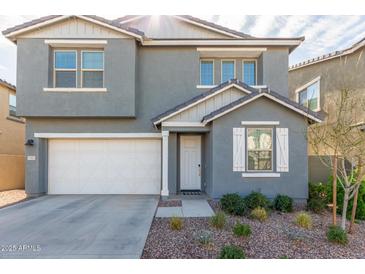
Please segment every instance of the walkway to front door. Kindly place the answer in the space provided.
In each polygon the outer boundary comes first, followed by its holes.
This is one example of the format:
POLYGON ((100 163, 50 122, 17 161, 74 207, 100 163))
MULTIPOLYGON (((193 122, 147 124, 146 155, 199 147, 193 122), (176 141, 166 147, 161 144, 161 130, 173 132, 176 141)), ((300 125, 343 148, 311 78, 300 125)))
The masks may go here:
POLYGON ((158 207, 155 217, 210 217, 214 215, 214 213, 212 209, 208 203, 207 200, 203 199, 197 199, 199 200, 191 199, 186 199, 182 200, 182 206, 180 207, 158 207))

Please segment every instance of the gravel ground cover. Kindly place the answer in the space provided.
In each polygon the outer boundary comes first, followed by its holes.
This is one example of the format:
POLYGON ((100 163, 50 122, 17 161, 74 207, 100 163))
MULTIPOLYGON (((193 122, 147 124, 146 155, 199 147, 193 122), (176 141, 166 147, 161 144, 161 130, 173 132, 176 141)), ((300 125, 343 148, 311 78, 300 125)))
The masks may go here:
POLYGON ((158 206, 159 207, 181 207, 182 205, 182 204, 181 200, 177 199, 166 200, 162 200, 160 199, 158 206))
MULTIPOLYGON (((365 258, 365 222, 357 223, 354 235, 348 235, 349 239, 349 245, 343 246, 329 243, 326 238, 327 227, 331 224, 331 215, 329 211, 321 215, 309 213, 313 220, 313 228, 310 230, 303 229, 294 224, 295 217, 298 212, 288 213, 283 214, 272 211, 267 221, 262 223, 245 217, 227 216, 227 223, 223 230, 216 229, 211 226, 209 218, 183 218, 183 229, 179 231, 171 230, 169 224, 169 218, 155 218, 151 227, 144 250, 142 258, 217 258, 221 248, 225 245, 231 244, 239 246, 244 250, 247 258, 365 258), (249 224, 252 230, 252 235, 247 238, 239 238, 233 235, 232 228, 237 222, 249 224), (211 242, 207 244, 201 244, 197 239, 197 235, 203 231, 211 236, 211 242)), ((215 202, 209 202, 215 211, 219 210, 219 205, 215 202)))
POLYGON ((8 191, 1 191, 0 194, 0 208, 3 207, 19 202, 27 198, 24 190, 10 190, 8 191))

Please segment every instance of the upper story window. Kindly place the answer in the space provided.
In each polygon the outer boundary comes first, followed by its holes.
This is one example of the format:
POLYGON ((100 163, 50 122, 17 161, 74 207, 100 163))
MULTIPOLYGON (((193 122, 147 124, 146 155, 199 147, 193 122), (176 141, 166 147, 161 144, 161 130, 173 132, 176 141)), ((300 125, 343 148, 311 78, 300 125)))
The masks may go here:
POLYGON ((243 82, 247 84, 248 85, 256 85, 257 81, 256 80, 256 61, 252 60, 247 60, 249 61, 244 60, 242 63, 243 68, 242 66, 243 77, 242 75, 243 82))
POLYGON ((308 108, 313 111, 319 111, 320 109, 320 78, 318 77, 302 87, 298 89, 297 90, 297 101, 299 104, 304 106, 308 108))
POLYGON ((16 95, 12 94, 9 94, 9 115, 15 117, 16 115, 16 95))
POLYGON ((81 73, 82 81, 82 88, 102 88, 104 80, 104 55, 103 51, 82 51, 82 64, 81 68, 82 74, 81 73))
POLYGON ((247 128, 247 147, 248 167, 248 171, 272 171, 272 128, 247 128))
POLYGON ((235 78, 235 60, 222 60, 221 65, 221 81, 222 83, 235 78))
POLYGON ((200 63, 200 84, 206 86, 210 85, 214 85, 214 61, 212 60, 201 60, 200 63))
POLYGON ((73 50, 56 50, 54 53, 54 87, 59 88, 59 87, 64 88, 76 88, 77 84, 77 52, 73 50))

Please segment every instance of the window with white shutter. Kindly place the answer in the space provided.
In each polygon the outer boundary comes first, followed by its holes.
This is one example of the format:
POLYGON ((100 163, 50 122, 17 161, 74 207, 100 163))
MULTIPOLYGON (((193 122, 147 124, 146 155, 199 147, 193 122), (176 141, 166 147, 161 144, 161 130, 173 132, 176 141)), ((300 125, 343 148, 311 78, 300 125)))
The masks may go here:
POLYGON ((289 147, 288 132, 288 128, 276 128, 276 160, 276 166, 277 172, 288 172, 289 170, 289 147))
POLYGON ((245 171, 245 128, 233 128, 233 171, 245 171))

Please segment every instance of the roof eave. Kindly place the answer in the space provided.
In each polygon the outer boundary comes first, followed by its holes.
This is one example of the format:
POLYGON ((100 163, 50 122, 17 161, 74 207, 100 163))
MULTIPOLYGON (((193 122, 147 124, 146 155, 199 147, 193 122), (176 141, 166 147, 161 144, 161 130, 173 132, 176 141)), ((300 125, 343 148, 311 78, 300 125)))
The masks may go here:
POLYGON ((137 30, 134 32, 124 28, 116 26, 109 20, 105 19, 105 21, 110 21, 110 23, 104 22, 93 16, 81 15, 56 15, 56 16, 47 20, 27 26, 21 28, 13 27, 16 30, 12 31, 8 31, 12 29, 12 28, 2 31, 3 35, 12 42, 16 43, 17 37, 19 35, 33 30, 38 28, 47 26, 53 24, 71 17, 76 17, 92 23, 94 23, 102 26, 131 36, 141 41, 143 40, 144 36, 143 32, 137 30))

